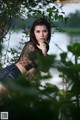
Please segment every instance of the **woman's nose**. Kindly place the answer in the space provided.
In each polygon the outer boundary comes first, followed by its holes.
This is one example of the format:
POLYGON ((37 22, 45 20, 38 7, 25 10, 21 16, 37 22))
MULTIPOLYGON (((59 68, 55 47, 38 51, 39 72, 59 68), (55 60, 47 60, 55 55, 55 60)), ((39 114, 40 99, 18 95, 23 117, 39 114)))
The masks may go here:
POLYGON ((41 36, 44 36, 44 34, 45 33, 41 32, 41 36))

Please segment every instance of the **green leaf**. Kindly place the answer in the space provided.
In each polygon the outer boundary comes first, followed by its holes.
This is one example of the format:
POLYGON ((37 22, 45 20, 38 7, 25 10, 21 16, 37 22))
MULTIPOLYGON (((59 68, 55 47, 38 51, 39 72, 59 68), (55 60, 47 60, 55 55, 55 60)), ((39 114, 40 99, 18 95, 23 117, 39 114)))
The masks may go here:
POLYGON ((65 61, 67 56, 67 53, 65 52, 60 54, 61 60, 61 61, 65 61))
POLYGON ((40 54, 38 54, 39 67, 40 70, 44 72, 49 72, 49 70, 52 66, 54 62, 55 58, 55 55, 51 55, 43 56, 40 54))
POLYGON ((80 55, 80 51, 79 53, 80 49, 80 43, 75 43, 73 44, 70 46, 71 45, 67 46, 68 51, 72 52, 73 55, 77 57, 79 57, 80 55))
POLYGON ((60 15, 58 16, 59 20, 63 20, 63 15, 60 15))

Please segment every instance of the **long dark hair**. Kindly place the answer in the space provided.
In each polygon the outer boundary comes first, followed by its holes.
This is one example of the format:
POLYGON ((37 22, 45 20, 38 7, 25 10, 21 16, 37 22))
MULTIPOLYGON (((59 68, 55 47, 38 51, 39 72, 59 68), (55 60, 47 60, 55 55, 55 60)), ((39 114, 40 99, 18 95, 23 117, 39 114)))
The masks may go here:
POLYGON ((33 43, 34 41, 34 44, 38 44, 37 40, 36 39, 34 34, 34 30, 37 25, 45 25, 47 27, 48 31, 48 35, 47 44, 49 44, 51 37, 51 25, 50 24, 46 19, 42 18, 39 18, 35 20, 32 25, 30 29, 30 39, 33 43))

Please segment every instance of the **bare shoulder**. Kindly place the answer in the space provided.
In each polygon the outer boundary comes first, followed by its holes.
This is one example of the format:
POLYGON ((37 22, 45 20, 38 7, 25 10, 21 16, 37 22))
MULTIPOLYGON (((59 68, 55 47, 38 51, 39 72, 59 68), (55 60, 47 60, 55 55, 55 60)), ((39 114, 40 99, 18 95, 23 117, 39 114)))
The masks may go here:
POLYGON ((29 51, 35 51, 36 49, 35 44, 34 46, 33 42, 29 41, 26 43, 26 49, 29 51))

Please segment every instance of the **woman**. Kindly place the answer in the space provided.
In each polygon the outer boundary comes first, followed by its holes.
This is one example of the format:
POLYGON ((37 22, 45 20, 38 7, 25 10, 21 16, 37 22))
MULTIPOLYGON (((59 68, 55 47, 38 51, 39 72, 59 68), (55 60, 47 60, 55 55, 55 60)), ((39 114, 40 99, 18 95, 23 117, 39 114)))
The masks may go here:
POLYGON ((33 76, 34 76, 37 69, 40 61, 38 59, 38 55, 41 56, 39 55, 46 56, 47 54, 48 49, 49 51, 49 44, 51 36, 51 27, 49 23, 46 19, 42 18, 39 18, 35 20, 32 25, 30 31, 30 39, 25 45, 18 60, 15 63, 4 68, 0 71, 0 81, 1 83, 0 88, 0 92, 4 91, 6 86, 7 87, 8 87, 8 83, 12 80, 13 81, 16 79, 21 78, 19 77, 23 76, 29 79, 33 78, 33 76))

